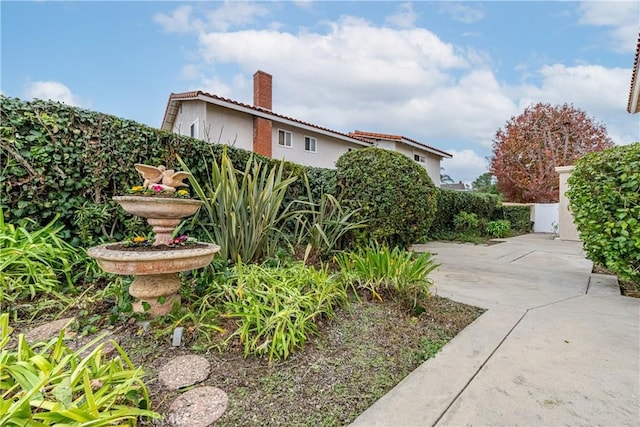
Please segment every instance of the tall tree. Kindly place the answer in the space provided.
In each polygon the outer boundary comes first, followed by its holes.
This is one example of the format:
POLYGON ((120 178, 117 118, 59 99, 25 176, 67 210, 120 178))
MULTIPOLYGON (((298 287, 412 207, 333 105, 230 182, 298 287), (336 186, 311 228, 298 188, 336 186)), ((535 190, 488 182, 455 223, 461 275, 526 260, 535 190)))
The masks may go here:
POLYGON ((588 152, 600 151, 613 145, 604 125, 596 122, 582 111, 567 104, 561 106, 539 103, 527 108, 520 116, 511 118, 502 129, 498 130, 493 141, 493 153, 490 169, 497 179, 498 190, 504 195, 506 201, 546 203, 559 201, 559 179, 554 167, 571 165, 588 152))
POLYGON ((494 181, 493 176, 490 172, 485 172, 473 181, 471 185, 473 191, 478 192, 495 194, 499 194, 496 185, 494 181))

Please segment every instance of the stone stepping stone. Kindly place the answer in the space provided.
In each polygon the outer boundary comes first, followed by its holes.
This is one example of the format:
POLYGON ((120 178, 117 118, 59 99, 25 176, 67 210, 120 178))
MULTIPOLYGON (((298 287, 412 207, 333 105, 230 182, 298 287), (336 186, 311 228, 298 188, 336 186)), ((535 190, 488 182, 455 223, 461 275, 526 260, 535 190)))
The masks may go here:
POLYGON ((226 410, 228 405, 228 396, 224 391, 215 387, 206 386, 194 388, 188 391, 176 398, 171 405, 165 418, 171 426, 178 427, 205 427, 210 425, 220 418, 226 410))
POLYGON ((210 363, 203 357, 195 355, 185 355, 176 357, 163 366, 158 371, 158 378, 168 389, 175 390, 196 384, 205 380, 210 375, 210 363))
MULTIPOLYGON (((58 336, 61 330, 65 329, 66 326, 74 322, 75 318, 71 317, 69 318, 65 318, 50 322, 44 324, 31 330, 25 334, 26 341, 31 344, 39 342, 47 341, 58 336)), ((65 338, 71 338, 76 335, 67 329, 66 328, 65 333, 65 338)))

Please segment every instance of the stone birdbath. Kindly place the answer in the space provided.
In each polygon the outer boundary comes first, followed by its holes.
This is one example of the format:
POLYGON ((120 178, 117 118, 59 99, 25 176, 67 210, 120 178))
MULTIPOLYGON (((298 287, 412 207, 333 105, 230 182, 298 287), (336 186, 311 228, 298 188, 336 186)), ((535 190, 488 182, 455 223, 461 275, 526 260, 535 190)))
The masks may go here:
POLYGON ((178 292, 182 284, 177 273, 205 267, 212 261, 214 255, 221 248, 214 244, 198 242, 183 246, 171 246, 173 232, 181 220, 196 213, 203 202, 198 200, 172 197, 177 187, 187 185, 180 182, 190 174, 183 172, 168 171, 163 166, 157 167, 136 164, 137 169, 146 180, 142 187, 144 195, 117 196, 113 198, 127 213, 146 218, 156 236, 151 247, 144 248, 126 247, 125 242, 105 244, 90 248, 87 253, 95 259, 100 267, 107 272, 122 275, 133 275, 134 279, 128 292, 138 300, 133 305, 133 312, 145 312, 152 317, 167 314, 175 304, 181 304, 178 292), (155 190, 163 196, 152 195, 155 190))

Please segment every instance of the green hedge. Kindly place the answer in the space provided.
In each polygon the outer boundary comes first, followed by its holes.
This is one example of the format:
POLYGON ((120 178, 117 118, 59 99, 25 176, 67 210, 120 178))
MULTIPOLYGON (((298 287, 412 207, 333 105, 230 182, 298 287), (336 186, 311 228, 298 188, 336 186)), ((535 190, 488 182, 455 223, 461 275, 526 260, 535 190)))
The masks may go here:
MULTIPOLYGON (((124 194, 129 187, 141 184, 141 179, 133 167, 134 163, 163 164, 170 168, 176 167, 178 155, 188 164, 196 179, 203 182, 207 166, 211 163, 210 144, 203 141, 158 130, 129 120, 53 102, 41 101, 26 102, 19 99, 0 96, 0 155, 2 171, 0 178, 0 201, 5 217, 15 222, 19 219, 29 217, 44 227, 58 213, 64 226, 63 235, 73 245, 88 246, 103 240, 119 240, 144 226, 143 222, 124 212, 111 200, 112 196, 124 194)), ((315 178, 310 180, 314 189, 317 182, 325 188, 333 188, 331 173, 285 162, 285 174, 301 175, 305 170, 315 178)), ((252 152, 228 146, 227 152, 235 166, 243 169, 252 152)), ((299 180, 289 189, 288 200, 307 196, 303 181, 299 180)), ((220 159, 223 145, 212 146, 214 155, 220 159)), ((253 154, 258 161, 274 163, 278 161, 253 154)))
POLYGON ((626 146, 618 146, 601 152, 591 153, 577 161, 568 181, 569 187, 567 194, 576 225, 588 257, 596 263, 604 266, 616 274, 621 280, 640 285, 640 141, 626 146))
POLYGON ((495 218, 498 211, 499 196, 493 194, 469 192, 444 189, 438 189, 437 194, 437 212, 434 220, 428 232, 428 238, 437 239, 455 232, 455 226, 454 221, 456 216, 462 212, 469 214, 475 214, 479 220, 487 222, 495 218))
POLYGON ((355 232, 360 243, 368 244, 369 240, 394 246, 405 247, 417 242, 419 238, 425 235, 433 220, 436 208, 436 188, 424 168, 403 154, 375 147, 371 147, 345 153, 337 161, 336 181, 338 195, 343 206, 349 209, 361 209, 353 216, 358 220, 367 220, 367 226, 355 232))
POLYGON ((505 220, 509 221, 512 230, 518 233, 529 233, 532 231, 531 212, 531 206, 524 206, 514 205, 512 206, 503 206, 496 211, 495 219, 505 220))

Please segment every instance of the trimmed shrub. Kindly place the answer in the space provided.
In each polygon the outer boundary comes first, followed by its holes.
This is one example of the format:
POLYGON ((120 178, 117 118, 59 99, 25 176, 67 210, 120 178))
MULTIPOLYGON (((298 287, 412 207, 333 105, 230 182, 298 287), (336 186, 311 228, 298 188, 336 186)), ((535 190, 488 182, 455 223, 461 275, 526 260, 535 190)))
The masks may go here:
MULTIPOLYGON (((105 240, 110 241, 123 239, 127 235, 145 233, 145 221, 127 214, 111 198, 115 195, 123 195, 131 186, 140 184, 141 180, 133 165, 137 163, 163 164, 169 168, 176 168, 178 155, 188 164, 195 178, 204 182, 208 176, 207 167, 215 159, 220 160, 224 145, 211 143, 154 129, 133 121, 53 102, 37 100, 29 102, 0 95, 0 157, 3 169, 0 175, 0 204, 3 208, 5 218, 15 222, 23 218, 30 218, 41 227, 46 226, 58 213, 63 227, 62 237, 75 246, 90 246, 105 240)), ((321 182, 324 187, 332 188, 331 174, 323 170, 311 173, 313 169, 285 161, 283 176, 300 176, 306 171, 315 176, 311 183, 313 192, 315 182, 321 182)), ((252 152, 227 146, 227 154, 236 168, 243 170, 252 152)), ((306 200, 308 196, 301 182, 299 186, 289 188, 285 202, 301 197, 306 200)), ((255 160, 273 167, 281 162, 254 154, 255 160)))
POLYGON ((466 233, 477 234, 480 223, 478 217, 475 213, 469 213, 462 211, 454 217, 454 227, 456 232, 461 233, 466 233))
POLYGON ((516 205, 511 206, 503 206, 498 210, 495 219, 503 219, 509 222, 513 231, 520 233, 529 233, 532 231, 531 212, 531 206, 516 205))
POLYGON ((619 146, 600 152, 588 154, 578 161, 568 181, 569 187, 567 194, 578 231, 588 257, 594 262, 603 266, 615 273, 620 279, 640 285, 640 142, 625 146, 619 146))
POLYGON ((437 239, 451 234, 455 232, 455 228, 454 219, 459 213, 464 212, 477 215, 478 220, 488 221, 494 218, 498 210, 499 196, 491 194, 467 192, 443 189, 438 189, 437 194, 437 200, 438 206, 435 218, 428 232, 429 237, 437 239))
POLYGON ((375 241, 393 246, 407 247, 426 234, 434 218, 436 207, 436 188, 423 167, 400 153, 375 147, 345 153, 337 161, 336 181, 339 199, 344 207, 352 210, 360 209, 354 216, 357 221, 367 220, 367 226, 353 232, 357 239, 362 243, 375 241))

